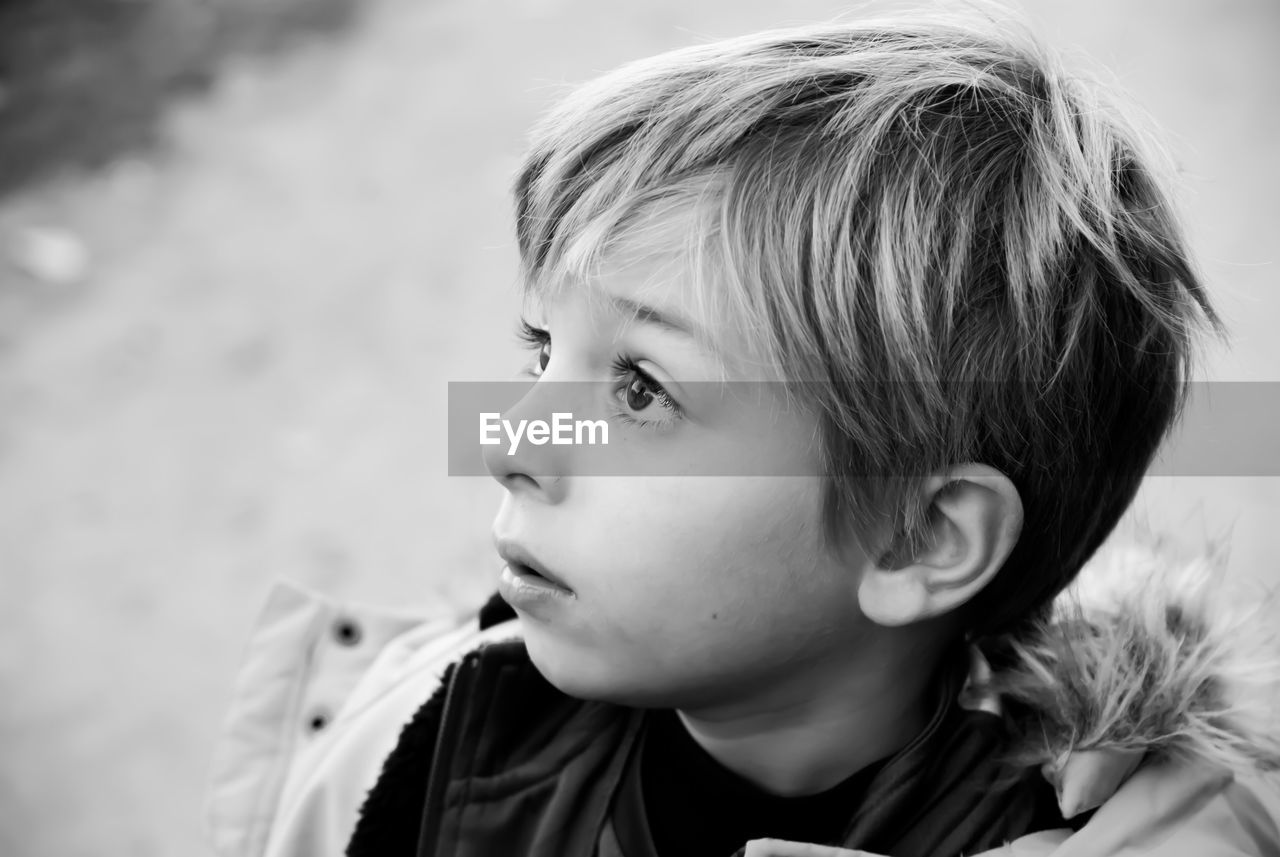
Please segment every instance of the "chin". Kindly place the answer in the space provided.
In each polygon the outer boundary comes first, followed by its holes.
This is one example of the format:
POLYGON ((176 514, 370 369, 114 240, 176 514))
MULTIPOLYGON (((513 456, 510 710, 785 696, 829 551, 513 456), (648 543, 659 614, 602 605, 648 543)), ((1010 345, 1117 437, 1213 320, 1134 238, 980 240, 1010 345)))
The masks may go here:
POLYGON ((531 661, 546 680, 564 694, 581 699, 637 707, 652 707, 662 703, 653 701, 654 693, 629 674, 625 664, 614 664, 600 657, 602 650, 592 647, 574 645, 556 637, 544 627, 532 627, 535 623, 524 623, 524 638, 531 661))

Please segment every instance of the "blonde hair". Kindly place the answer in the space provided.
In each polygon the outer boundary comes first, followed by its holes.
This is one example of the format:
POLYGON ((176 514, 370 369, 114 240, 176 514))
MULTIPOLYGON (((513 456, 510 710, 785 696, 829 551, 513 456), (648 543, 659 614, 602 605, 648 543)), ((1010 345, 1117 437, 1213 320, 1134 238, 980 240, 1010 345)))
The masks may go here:
POLYGON ((788 379, 822 382, 794 388, 821 421, 824 469, 831 478, 827 524, 881 517, 910 544, 924 518, 915 478, 969 460, 1000 468, 1018 487, 1025 509, 1024 532, 1006 567, 973 606, 978 630, 992 630, 1038 612, 1074 575, 1118 520, 1182 404, 1196 328, 1218 325, 1190 259, 1165 188, 1160 161, 1143 132, 1023 31, 986 20, 933 16, 775 31, 679 50, 625 66, 575 91, 536 130, 515 187, 516 227, 526 282, 536 291, 589 275, 594 264, 653 207, 686 203, 697 212, 687 248, 700 299, 755 335, 788 379))

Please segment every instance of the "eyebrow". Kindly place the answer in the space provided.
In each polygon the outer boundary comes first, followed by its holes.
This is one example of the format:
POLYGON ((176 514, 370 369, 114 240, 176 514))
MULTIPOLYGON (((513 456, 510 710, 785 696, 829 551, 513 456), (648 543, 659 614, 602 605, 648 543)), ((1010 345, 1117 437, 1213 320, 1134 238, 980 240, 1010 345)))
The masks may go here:
POLYGON ((722 374, 727 372, 725 358, 718 344, 708 336, 703 328, 691 320, 676 312, 656 307, 618 295, 608 295, 609 303, 621 313, 629 314, 640 322, 657 326, 688 338, 701 354, 705 355, 717 365, 722 374))
POLYGON ((663 310, 621 296, 611 296, 610 300, 614 307, 644 323, 652 324, 689 337, 701 343, 709 341, 697 325, 674 312, 663 310))

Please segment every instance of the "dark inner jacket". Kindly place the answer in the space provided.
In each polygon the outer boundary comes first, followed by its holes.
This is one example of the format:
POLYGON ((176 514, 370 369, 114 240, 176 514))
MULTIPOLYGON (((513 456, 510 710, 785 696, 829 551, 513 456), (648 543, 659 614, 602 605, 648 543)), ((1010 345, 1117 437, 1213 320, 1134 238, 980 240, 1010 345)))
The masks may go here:
MULTIPOLYGON (((552 687, 533 666, 521 641, 481 647, 449 668, 439 689, 405 726, 363 808, 347 850, 347 857, 476 857, 538 855, 549 857, 592 857, 645 716, 644 710, 574 699, 552 687)), ((963 710, 956 701, 968 667, 959 659, 943 668, 939 704, 926 730, 885 764, 871 782, 861 806, 852 807, 841 846, 896 857, 948 857, 990 849, 1030 832, 1067 826, 1057 811, 1054 792, 1035 769, 1016 767, 1005 760, 1009 737, 1001 719, 986 712, 963 710)), ((511 617, 506 604, 491 602, 480 615, 483 627, 511 617)))

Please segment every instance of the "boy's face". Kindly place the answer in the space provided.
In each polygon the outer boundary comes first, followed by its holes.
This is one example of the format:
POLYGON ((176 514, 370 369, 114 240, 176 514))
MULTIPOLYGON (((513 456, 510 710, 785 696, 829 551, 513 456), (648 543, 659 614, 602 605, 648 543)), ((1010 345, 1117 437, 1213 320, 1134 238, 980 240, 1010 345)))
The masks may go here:
POLYGON ((563 410, 563 389, 606 391, 611 453, 633 476, 584 475, 582 451, 575 446, 521 444, 511 456, 505 447, 486 447, 486 464, 506 490, 492 530, 508 565, 499 588, 520 614, 530 657, 549 680, 571 695, 630 704, 691 709, 723 706, 770 688, 808 681, 847 657, 869 624, 857 607, 857 585, 866 557, 850 547, 839 557, 827 547, 822 530, 823 479, 815 475, 763 476, 688 475, 705 459, 769 462, 773 471, 792 474, 817 473, 817 427, 814 418, 785 405, 777 385, 751 385, 752 396, 715 395, 720 380, 745 380, 746 345, 711 327, 717 351, 700 344, 688 329, 702 327, 673 255, 608 266, 586 291, 569 288, 544 303, 535 324, 547 330, 534 367, 542 374, 523 400, 502 416, 508 420, 551 419, 551 410, 563 410), (561 585, 551 585, 520 567, 532 566, 561 585))

